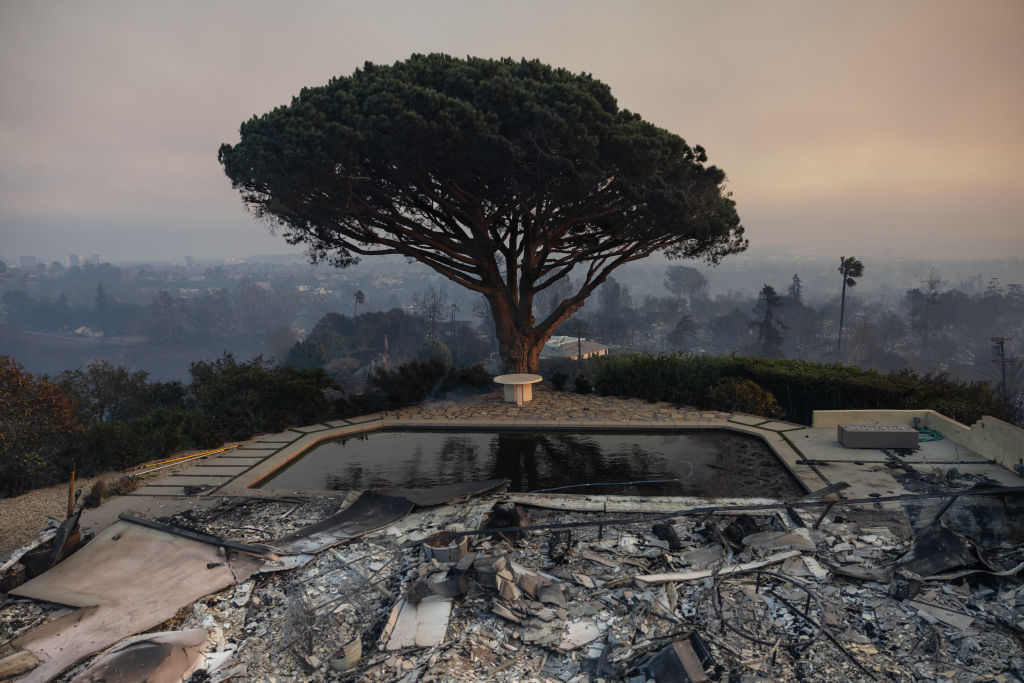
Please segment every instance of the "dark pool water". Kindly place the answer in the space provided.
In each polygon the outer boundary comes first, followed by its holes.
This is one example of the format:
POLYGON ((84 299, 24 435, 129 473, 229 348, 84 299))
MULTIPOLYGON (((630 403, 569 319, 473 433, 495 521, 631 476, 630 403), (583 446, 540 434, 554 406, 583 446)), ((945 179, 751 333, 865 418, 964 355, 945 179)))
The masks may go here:
POLYGON ((722 430, 701 431, 647 433, 625 432, 572 433, 568 432, 373 431, 321 444, 264 484, 262 488, 309 490, 317 489, 420 488, 473 480, 508 478, 511 491, 531 491, 582 484, 600 483, 606 485, 568 489, 564 493, 597 493, 623 495, 730 497, 793 497, 806 493, 760 438, 722 430), (671 482, 622 485, 609 483, 675 479, 671 482))

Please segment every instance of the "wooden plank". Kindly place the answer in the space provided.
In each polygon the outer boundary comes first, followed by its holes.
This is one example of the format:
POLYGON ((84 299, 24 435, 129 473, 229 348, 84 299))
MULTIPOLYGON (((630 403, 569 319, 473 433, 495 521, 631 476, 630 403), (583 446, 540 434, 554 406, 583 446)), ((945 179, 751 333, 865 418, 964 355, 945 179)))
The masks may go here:
POLYGON ((662 583, 700 580, 714 576, 722 576, 749 571, 781 562, 789 558, 801 555, 799 550, 791 550, 774 554, 764 559, 726 567, 716 570, 704 570, 676 573, 670 573, 643 575, 636 576, 635 579, 641 587, 662 583))

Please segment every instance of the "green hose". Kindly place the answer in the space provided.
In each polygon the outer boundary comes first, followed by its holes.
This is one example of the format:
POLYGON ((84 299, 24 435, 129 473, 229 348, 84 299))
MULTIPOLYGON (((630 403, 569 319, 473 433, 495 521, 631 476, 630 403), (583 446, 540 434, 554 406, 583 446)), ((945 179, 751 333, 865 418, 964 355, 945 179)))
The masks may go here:
POLYGON ((934 430, 923 428, 918 428, 919 436, 919 443, 929 442, 943 440, 944 438, 942 434, 934 430))

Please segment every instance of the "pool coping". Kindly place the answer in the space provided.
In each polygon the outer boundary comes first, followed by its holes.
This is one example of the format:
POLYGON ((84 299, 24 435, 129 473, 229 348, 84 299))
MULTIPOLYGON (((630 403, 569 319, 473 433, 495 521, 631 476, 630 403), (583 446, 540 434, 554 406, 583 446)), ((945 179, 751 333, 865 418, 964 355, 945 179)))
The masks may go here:
POLYGON ((741 413, 711 416, 703 412, 698 419, 648 420, 598 420, 564 417, 549 419, 497 417, 462 418, 457 420, 406 415, 398 411, 390 414, 378 413, 289 429, 279 433, 261 435, 234 450, 219 454, 191 468, 165 476, 136 490, 132 496, 180 497, 187 495, 252 495, 279 470, 283 469, 321 443, 360 433, 390 429, 406 429, 415 430, 465 428, 479 430, 581 431, 588 432, 642 430, 646 432, 720 429, 760 437, 802 487, 809 492, 820 490, 832 484, 794 443, 791 437, 810 427, 741 413))

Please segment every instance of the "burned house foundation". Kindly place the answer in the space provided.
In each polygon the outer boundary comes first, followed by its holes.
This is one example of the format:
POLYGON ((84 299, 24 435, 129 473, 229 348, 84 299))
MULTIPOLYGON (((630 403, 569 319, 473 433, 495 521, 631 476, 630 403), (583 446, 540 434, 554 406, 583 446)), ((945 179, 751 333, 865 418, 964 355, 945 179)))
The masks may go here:
MULTIPOLYGON (((183 680, 497 681, 1016 680, 1024 676, 1024 552, 1020 544, 1024 481, 1010 470, 953 440, 922 442, 917 449, 844 449, 833 425, 809 428, 747 416, 692 413, 688 417, 703 428, 722 424, 762 436, 807 490, 783 499, 738 495, 717 498, 599 494, 586 491, 510 492, 500 479, 421 489, 362 491, 276 491, 247 488, 293 451, 334 427, 261 438, 231 453, 251 463, 238 473, 166 475, 81 523, 97 537, 38 576, 10 590, 0 611, 0 680, 127 680, 183 680), (170 482, 176 476, 218 478, 209 488, 188 494, 170 482)), ((428 422, 432 410, 449 420, 453 406, 428 404, 412 414, 381 416, 349 427, 394 421, 428 422)), ((614 399, 651 415, 676 409, 614 399)), ((615 410, 612 400, 594 403, 595 410, 615 410)), ((192 468, 243 467, 209 462, 192 468)))

